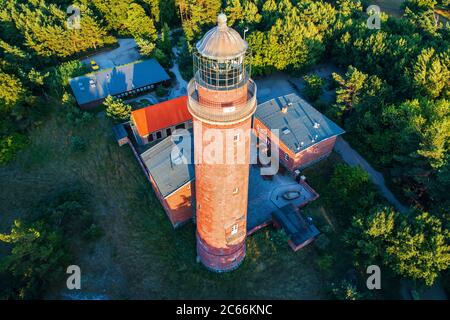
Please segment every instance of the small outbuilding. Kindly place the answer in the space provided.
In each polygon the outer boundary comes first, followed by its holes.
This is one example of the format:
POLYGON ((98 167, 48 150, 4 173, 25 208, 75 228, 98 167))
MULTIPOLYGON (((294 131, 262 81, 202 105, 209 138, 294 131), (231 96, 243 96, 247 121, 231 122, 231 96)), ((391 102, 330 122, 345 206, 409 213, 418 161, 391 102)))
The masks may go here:
POLYGON ((192 116, 188 110, 187 105, 187 96, 182 96, 167 101, 132 111, 131 116, 131 126, 136 140, 140 145, 144 145, 148 143, 161 140, 169 136, 177 129, 188 129, 192 128, 192 116))
POLYGON ((161 84, 168 85, 170 82, 170 77, 158 62, 154 59, 135 62, 91 73, 85 75, 70 79, 70 85, 79 106, 83 109, 91 109, 100 105, 108 95, 115 97, 124 99, 128 97, 146 92, 152 90, 157 86, 161 84))
POLYGON ((120 123, 122 124, 118 124, 113 127, 113 133, 116 141, 118 142, 119 146, 121 146, 128 143, 129 142, 128 135, 128 134, 124 126, 124 124, 120 123))
POLYGON ((291 172, 297 169, 306 167, 326 157, 332 152, 337 137, 345 132, 344 130, 297 95, 293 93, 288 95, 282 96, 268 101, 258 105, 255 115, 253 128, 258 139, 258 145, 264 145, 269 151, 272 144, 276 144, 279 148, 279 155, 280 163, 291 172), (278 137, 270 131, 274 129, 278 129, 278 137))

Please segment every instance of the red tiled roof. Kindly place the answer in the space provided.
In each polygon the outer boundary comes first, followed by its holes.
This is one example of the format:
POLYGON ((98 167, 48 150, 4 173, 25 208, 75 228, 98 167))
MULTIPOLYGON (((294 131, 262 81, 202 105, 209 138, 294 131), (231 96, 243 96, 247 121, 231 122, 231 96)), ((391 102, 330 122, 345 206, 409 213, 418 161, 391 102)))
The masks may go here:
POLYGON ((192 116, 188 110, 187 105, 187 96, 182 96, 177 98, 143 108, 132 111, 131 118, 135 125, 140 136, 144 137, 153 132, 185 122, 192 119, 192 116))

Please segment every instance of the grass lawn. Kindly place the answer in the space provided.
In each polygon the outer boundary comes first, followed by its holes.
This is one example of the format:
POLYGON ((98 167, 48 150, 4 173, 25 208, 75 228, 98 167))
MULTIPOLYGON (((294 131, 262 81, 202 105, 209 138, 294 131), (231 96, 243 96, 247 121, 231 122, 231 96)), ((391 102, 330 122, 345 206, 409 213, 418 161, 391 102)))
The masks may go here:
MULTIPOLYGON (((47 121, 30 134, 31 143, 11 164, 0 168, 0 204, 1 210, 0 231, 7 232, 14 218, 28 216, 39 201, 70 186, 78 186, 89 194, 92 211, 98 224, 104 229, 104 236, 94 243, 75 247, 76 260, 71 263, 81 266, 83 293, 101 294, 111 298, 138 299, 165 298, 186 299, 190 298, 281 299, 327 299, 322 275, 317 269, 314 262, 316 254, 314 247, 310 246, 296 253, 292 252, 286 242, 278 240, 277 233, 268 229, 260 231, 247 240, 247 256, 242 266, 234 272, 225 274, 215 274, 205 270, 196 260, 194 226, 190 224, 174 231, 128 146, 119 147, 112 137, 111 124, 102 114, 98 114, 89 124, 75 125, 68 121, 59 106, 53 106, 54 111, 47 121), (81 136, 89 143, 86 150, 77 152, 72 149, 71 140, 73 136, 81 136)), ((57 298, 72 294, 65 289, 65 278, 51 289, 46 297, 57 298)), ((3 254, 6 249, 0 245, 3 254)))

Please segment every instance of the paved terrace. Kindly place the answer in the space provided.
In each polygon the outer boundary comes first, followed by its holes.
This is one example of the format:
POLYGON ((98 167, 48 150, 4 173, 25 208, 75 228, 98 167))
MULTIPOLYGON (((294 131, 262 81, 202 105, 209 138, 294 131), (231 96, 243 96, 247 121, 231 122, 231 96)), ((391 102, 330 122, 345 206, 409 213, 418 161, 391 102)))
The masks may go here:
POLYGON ((319 195, 305 183, 300 184, 294 181, 292 177, 287 173, 284 175, 278 174, 273 176, 272 180, 265 180, 260 174, 260 168, 255 165, 251 165, 249 187, 249 197, 247 219, 247 229, 250 234, 271 223, 272 219, 271 213, 288 204, 292 204, 297 207, 303 206, 309 202, 315 200, 319 195), (298 198, 293 200, 286 200, 281 196, 287 191, 298 191, 302 195, 298 198))

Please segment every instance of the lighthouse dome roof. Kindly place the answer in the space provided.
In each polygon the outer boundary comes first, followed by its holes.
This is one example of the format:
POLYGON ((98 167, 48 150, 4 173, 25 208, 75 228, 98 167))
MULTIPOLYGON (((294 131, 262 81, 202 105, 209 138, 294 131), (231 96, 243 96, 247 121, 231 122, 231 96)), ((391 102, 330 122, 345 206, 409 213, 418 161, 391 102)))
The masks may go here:
POLYGON ((239 33, 232 28, 227 26, 227 19, 225 14, 222 13, 218 15, 218 25, 207 32, 203 37, 196 45, 197 51, 203 56, 215 60, 233 59, 244 54, 248 47, 247 41, 243 40, 239 33))

